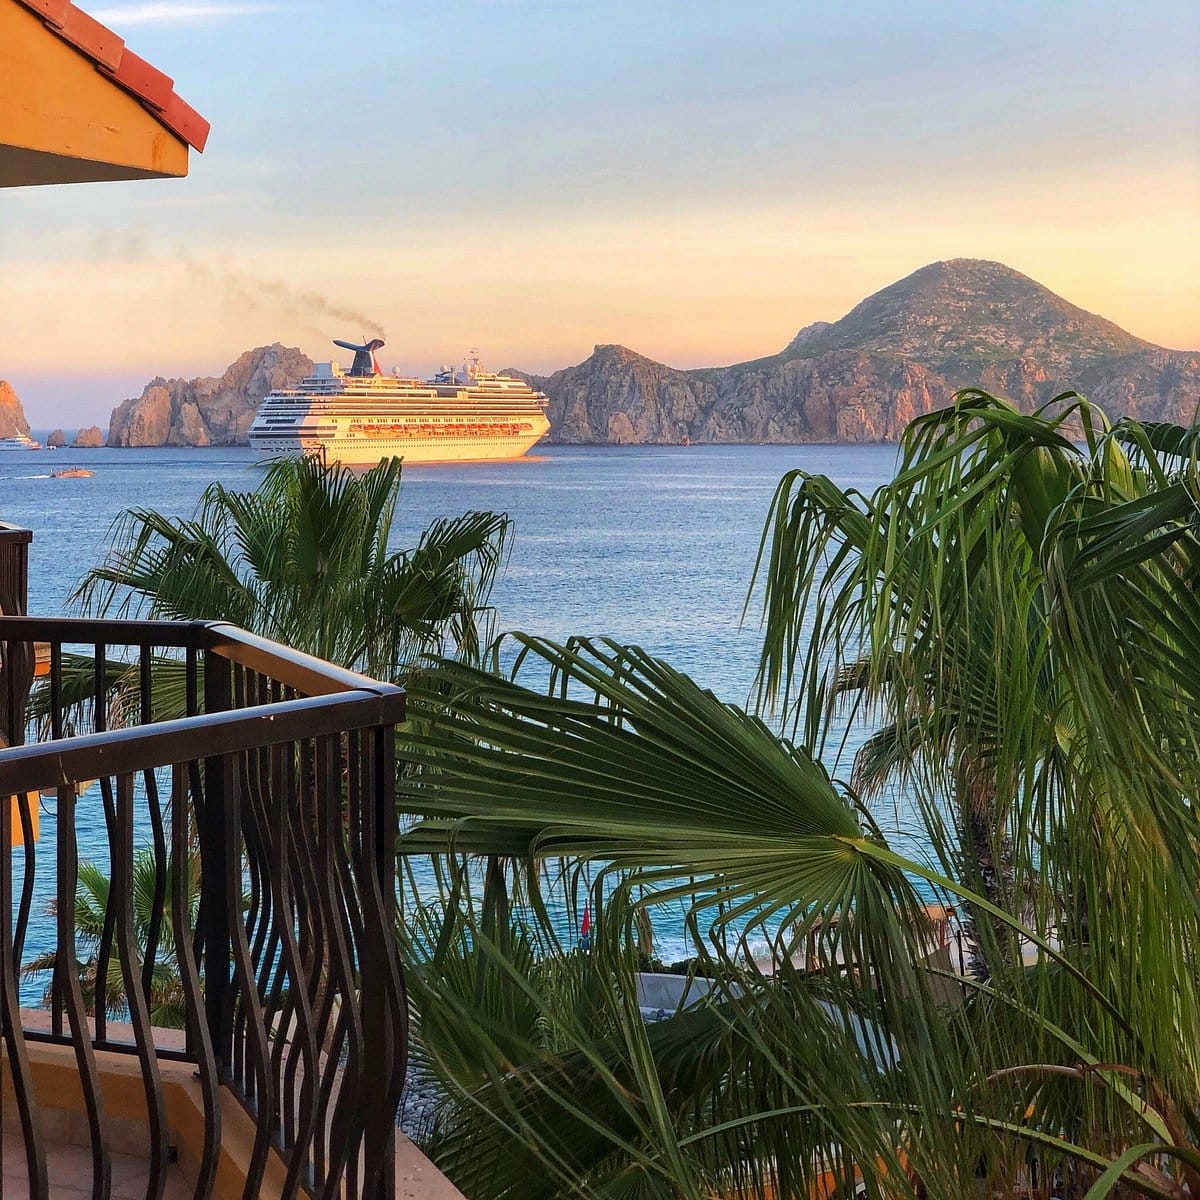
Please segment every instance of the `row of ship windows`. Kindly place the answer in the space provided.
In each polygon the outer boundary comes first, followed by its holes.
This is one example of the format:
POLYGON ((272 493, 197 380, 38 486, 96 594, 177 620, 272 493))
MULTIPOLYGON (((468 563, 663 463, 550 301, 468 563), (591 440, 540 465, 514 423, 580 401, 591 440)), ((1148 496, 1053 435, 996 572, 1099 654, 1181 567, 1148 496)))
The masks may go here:
POLYGON ((341 415, 351 415, 363 412, 373 413, 400 414, 408 413, 433 419, 462 413, 499 411, 513 413, 514 415, 539 413, 543 411, 542 406, 528 405, 515 405, 509 402, 497 401, 492 403, 484 402, 468 405, 455 406, 432 412, 425 405, 384 403, 376 405, 361 403, 351 405, 339 404, 289 404, 281 402, 265 405, 262 411, 272 413, 286 412, 302 414, 317 411, 326 411, 334 407, 341 415))
POLYGON ((269 421, 260 423, 253 429, 263 432, 337 433, 343 431, 352 436, 410 436, 427 434, 437 436, 442 436, 453 433, 511 430, 524 431, 534 430, 535 426, 527 421, 514 421, 493 420, 487 421, 458 422, 439 426, 426 423, 406 425, 377 424, 373 422, 353 423, 347 429, 331 424, 302 425, 286 421, 269 421))
MULTIPOLYGON (((276 437, 261 436, 251 439, 256 444, 279 446, 293 445, 298 441, 319 441, 359 446, 372 439, 320 438, 321 439, 286 437, 276 437)), ((476 444, 517 441, 522 439, 514 437, 464 437, 460 436, 435 439, 413 439, 413 444, 435 440, 440 443, 453 444, 476 444)))
MULTIPOLYGON (((479 447, 499 441, 520 443, 520 439, 454 438, 438 439, 439 446, 448 446, 479 447)), ((296 449, 296 439, 263 439, 255 439, 253 444, 260 449, 290 451, 296 449)), ((328 444, 335 449, 343 445, 350 450, 360 450, 364 447, 362 440, 327 439, 328 444)), ((416 442, 413 449, 417 448, 416 442)))

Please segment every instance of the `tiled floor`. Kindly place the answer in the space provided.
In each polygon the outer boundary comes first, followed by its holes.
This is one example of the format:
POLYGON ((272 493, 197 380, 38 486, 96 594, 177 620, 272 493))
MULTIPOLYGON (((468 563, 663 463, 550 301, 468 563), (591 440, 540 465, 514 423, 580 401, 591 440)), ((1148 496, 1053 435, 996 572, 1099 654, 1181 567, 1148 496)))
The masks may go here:
MULTIPOLYGON (((81 1146, 53 1144, 48 1148, 47 1163, 50 1180, 49 1193, 54 1200, 78 1200, 92 1196, 92 1162, 90 1150, 81 1146)), ((28 1200, 29 1192, 23 1145, 14 1135, 4 1134, 2 1149, 2 1174, 0 1178, 0 1195, 5 1200, 28 1200)), ((119 1154, 112 1158, 112 1200, 137 1200, 145 1196, 149 1165, 145 1159, 119 1154)), ((164 1195, 166 1200, 190 1200, 192 1192, 175 1166, 168 1169, 164 1195)))

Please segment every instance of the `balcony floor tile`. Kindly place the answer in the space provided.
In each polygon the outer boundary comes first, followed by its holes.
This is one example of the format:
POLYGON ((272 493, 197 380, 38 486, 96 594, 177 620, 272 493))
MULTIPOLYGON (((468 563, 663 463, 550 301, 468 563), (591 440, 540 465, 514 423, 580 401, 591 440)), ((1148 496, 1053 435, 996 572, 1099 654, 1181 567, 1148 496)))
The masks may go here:
MULTIPOLYGON (((47 1148, 47 1162, 50 1178, 50 1194, 57 1199, 74 1200, 78 1197, 90 1197, 92 1193, 92 1166, 90 1150, 82 1146, 52 1144, 47 1148)), ((148 1167, 147 1160, 115 1153, 112 1157, 112 1200, 138 1200, 145 1195, 148 1167)), ((11 1134, 4 1134, 2 1151, 3 1171, 2 1200, 28 1200, 29 1192, 22 1140, 11 1134)), ((176 1166, 168 1169, 165 1190, 165 1200, 188 1200, 192 1193, 176 1166)))

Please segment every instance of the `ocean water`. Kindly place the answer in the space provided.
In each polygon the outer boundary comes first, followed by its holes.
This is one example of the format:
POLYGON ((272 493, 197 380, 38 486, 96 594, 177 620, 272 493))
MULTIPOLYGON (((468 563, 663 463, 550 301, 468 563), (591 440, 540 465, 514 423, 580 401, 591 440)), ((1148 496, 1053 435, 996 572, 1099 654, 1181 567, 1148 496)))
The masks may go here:
MULTIPOLYGON (((741 618, 769 503, 782 475, 795 467, 828 475, 840 484, 869 491, 892 475, 897 453, 891 446, 702 446, 698 447, 548 447, 515 462, 410 468, 404 475, 395 531, 396 547, 411 545, 430 520, 474 508, 507 512, 515 522, 509 558, 493 592, 498 630, 521 630, 560 639, 576 634, 607 635, 662 656, 726 700, 744 704, 752 687, 760 642, 755 611, 741 618)), ((126 507, 145 505, 173 515, 191 515, 205 487, 215 480, 234 488, 252 488, 261 471, 247 449, 76 450, 0 454, 0 519, 32 528, 29 611, 52 616, 70 612, 69 594, 87 568, 103 558, 113 522, 126 507), (67 465, 83 465, 96 473, 88 479, 53 479, 49 470, 67 465)), ((98 795, 88 795, 79 804, 80 855, 107 862, 107 847, 98 795)), ((879 818, 904 844, 912 833, 906 805, 892 805, 879 818)), ((53 861, 53 814, 46 811, 37 854, 46 865, 53 861)), ((42 945, 47 895, 39 888, 39 915, 31 931, 28 955, 42 945)), ((677 939, 668 928, 663 941, 668 952, 677 939)), ((845 775, 849 763, 826 764, 845 775)))

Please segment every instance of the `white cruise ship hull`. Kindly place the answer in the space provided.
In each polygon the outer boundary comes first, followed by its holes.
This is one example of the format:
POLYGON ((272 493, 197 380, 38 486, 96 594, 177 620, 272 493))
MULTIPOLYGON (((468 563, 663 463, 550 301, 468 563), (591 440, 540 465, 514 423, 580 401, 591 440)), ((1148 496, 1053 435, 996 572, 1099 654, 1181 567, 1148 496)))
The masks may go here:
POLYGON ((373 466, 386 458, 398 457, 408 464, 428 464, 515 459, 523 456, 545 433, 541 431, 517 437, 465 437, 443 436, 423 438, 393 438, 362 436, 348 437, 293 437, 261 436, 251 440, 251 445, 257 456, 265 458, 294 457, 324 452, 327 461, 340 463, 344 466, 373 466))
POLYGON ((313 373, 294 387, 274 390, 265 397, 248 431, 248 442, 257 455, 271 459, 323 453, 327 461, 349 466, 369 466, 395 456, 412 465, 520 458, 551 429, 545 412, 548 398, 521 379, 485 372, 474 359, 460 374, 447 369, 430 381, 382 375, 372 353, 384 343, 378 339, 364 346, 336 342, 356 351, 355 366, 348 374, 335 362, 314 364, 313 373))

